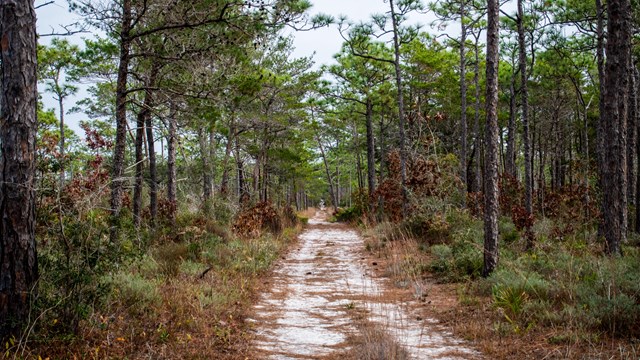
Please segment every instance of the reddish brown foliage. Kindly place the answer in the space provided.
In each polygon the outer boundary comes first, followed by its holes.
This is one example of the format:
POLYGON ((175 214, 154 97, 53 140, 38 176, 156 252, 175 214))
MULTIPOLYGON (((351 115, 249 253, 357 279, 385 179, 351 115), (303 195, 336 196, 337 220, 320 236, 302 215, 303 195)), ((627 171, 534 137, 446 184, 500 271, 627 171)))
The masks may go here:
POLYGON ((270 202, 260 202, 254 206, 243 211, 237 215, 232 228, 235 233, 244 237, 258 237, 263 230, 269 230, 276 234, 282 230, 282 222, 278 213, 270 202))
POLYGON ((512 220, 518 231, 526 230, 526 231, 530 230, 534 223, 535 219, 533 214, 528 213, 525 207, 517 205, 514 205, 511 209, 511 214, 512 220))
POLYGON ((543 193, 539 193, 538 198, 542 198, 542 204, 538 204, 537 208, 546 216, 560 220, 553 229, 551 236, 557 239, 561 239, 575 231, 575 224, 592 224, 599 221, 601 215, 598 206, 597 200, 594 196, 594 191, 581 184, 579 185, 565 186, 555 191, 548 189, 543 193))
POLYGON ((506 173, 503 173, 499 180, 499 196, 500 212, 503 214, 510 214, 512 208, 519 206, 524 203, 524 188, 517 178, 506 173))
MULTIPOLYGON (((435 161, 426 158, 421 155, 416 155, 409 158, 407 162, 406 174, 407 182, 407 188, 415 197, 422 198, 429 196, 444 195, 437 193, 443 180, 442 173, 435 161)), ((383 206, 385 214, 391 220, 397 222, 402 221, 402 211, 404 199, 402 195, 401 170, 400 156, 399 151, 395 150, 388 154, 389 173, 389 177, 383 181, 374 193, 374 197, 382 199, 382 204, 377 204, 383 206)), ((408 204, 409 210, 410 212, 413 205, 408 204)))

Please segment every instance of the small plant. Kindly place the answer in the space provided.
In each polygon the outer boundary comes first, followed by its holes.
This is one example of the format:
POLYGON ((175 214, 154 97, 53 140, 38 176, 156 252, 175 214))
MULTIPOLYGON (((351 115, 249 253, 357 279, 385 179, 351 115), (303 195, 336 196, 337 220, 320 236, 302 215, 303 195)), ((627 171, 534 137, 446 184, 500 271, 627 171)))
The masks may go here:
POLYGON ((493 292, 494 305, 504 311, 504 315, 507 320, 508 321, 513 324, 517 322, 524 308, 525 304, 528 299, 526 292, 510 287, 499 287, 495 286, 493 292))
POLYGON ((180 266, 184 260, 186 260, 189 252, 188 246, 184 244, 180 244, 170 243, 172 244, 167 244, 160 247, 155 251, 154 257, 158 263, 160 272, 165 276, 169 278, 175 277, 179 272, 180 266))
POLYGON ((129 312, 135 315, 144 313, 149 310, 148 307, 154 305, 159 305, 161 302, 161 297, 158 291, 158 285, 155 281, 146 279, 138 274, 132 273, 120 272, 110 277, 106 277, 106 281, 113 287, 113 291, 112 295, 113 299, 127 308, 129 312))

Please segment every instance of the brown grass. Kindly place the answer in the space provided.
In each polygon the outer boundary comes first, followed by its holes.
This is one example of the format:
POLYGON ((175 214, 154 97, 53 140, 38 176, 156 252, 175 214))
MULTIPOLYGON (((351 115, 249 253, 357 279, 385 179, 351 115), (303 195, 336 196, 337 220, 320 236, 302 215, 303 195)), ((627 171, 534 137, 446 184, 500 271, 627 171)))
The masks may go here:
POLYGON ((430 254, 420 250, 416 241, 406 238, 383 241, 392 231, 384 230, 382 234, 377 234, 370 229, 365 231, 368 261, 377 263, 381 274, 388 277, 391 283, 396 286, 398 295, 405 300, 414 299, 414 306, 420 310, 424 317, 437 319, 446 330, 450 331, 457 337, 465 340, 488 358, 495 359, 640 359, 640 344, 629 340, 611 338, 602 333, 594 333, 574 331, 567 333, 565 328, 543 326, 537 323, 529 329, 521 329, 517 331, 505 321, 504 315, 493 305, 492 298, 477 290, 477 282, 470 281, 465 283, 449 284, 438 283, 435 275, 428 272, 428 265, 431 260, 430 254))
POLYGON ((22 355, 11 348, 4 358, 14 358, 87 359, 251 359, 249 346, 251 333, 245 322, 262 284, 267 281, 269 268, 261 264, 253 265, 261 251, 269 251, 269 259, 276 259, 287 250, 301 230, 300 225, 294 229, 287 229, 279 236, 271 236, 267 238, 227 241, 213 245, 204 243, 202 251, 209 250, 219 262, 207 263, 204 258, 190 261, 186 244, 170 244, 159 246, 140 262, 123 268, 118 274, 109 275, 115 282, 115 288, 106 305, 100 305, 98 310, 81 323, 78 336, 70 341, 49 333, 45 339, 34 337, 22 355), (210 269, 205 276, 200 277, 206 269, 210 269), (207 250, 206 246, 218 246, 207 250))

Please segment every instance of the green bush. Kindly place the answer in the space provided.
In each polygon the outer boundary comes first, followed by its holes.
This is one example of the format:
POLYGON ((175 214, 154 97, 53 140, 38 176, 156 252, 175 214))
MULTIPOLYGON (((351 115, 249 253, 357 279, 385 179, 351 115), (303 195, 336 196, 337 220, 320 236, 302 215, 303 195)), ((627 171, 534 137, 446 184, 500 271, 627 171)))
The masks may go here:
POLYGON ((153 280, 146 279, 139 274, 135 273, 119 272, 112 276, 107 276, 103 281, 112 287, 112 298, 126 307, 131 314, 141 314, 147 311, 149 306, 159 305, 162 300, 158 290, 158 284, 153 280))
POLYGON ((442 280, 454 282, 466 279, 480 277, 483 265, 483 260, 482 253, 475 243, 461 241, 456 242, 451 245, 435 245, 431 247, 431 252, 434 258, 430 266, 431 270, 441 275, 442 280))
POLYGON ((503 267, 492 274, 489 279, 489 282, 493 284, 493 293, 505 291, 509 291, 514 293, 523 294, 529 299, 548 300, 548 297, 551 286, 550 282, 543 278, 537 272, 522 272, 518 269, 508 268, 503 267))
POLYGON ((177 276, 182 262, 187 259, 189 250, 187 245, 183 244, 170 243, 159 247, 154 253, 154 257, 158 263, 161 274, 169 278, 177 276))
POLYGON ((511 244, 517 242, 520 238, 520 234, 510 218, 504 217, 499 218, 499 233, 501 236, 502 241, 506 244, 511 244))
POLYGON ((629 256, 624 258, 606 259, 596 262, 590 272, 585 270, 582 281, 577 285, 577 302, 584 311, 585 322, 596 328, 606 331, 615 336, 624 336, 635 337, 640 336, 640 281, 640 265, 637 257, 629 256))
POLYGON ((363 212, 362 213, 362 208, 354 206, 347 208, 338 208, 334 215, 336 222, 350 222, 358 220, 362 216, 363 212))
POLYGON ((109 214, 100 210, 89 210, 82 214, 73 213, 60 219, 55 209, 38 208, 38 261, 40 276, 34 312, 42 311, 41 324, 56 323, 55 329, 49 329, 62 334, 76 332, 80 321, 87 318, 96 306, 110 291, 109 285, 99 281, 104 274, 116 269, 118 265, 140 256, 138 244, 144 244, 147 235, 144 230, 134 233, 130 222, 122 221, 123 227, 120 231, 120 239, 137 239, 114 242, 109 241, 109 214), (60 220, 64 229, 64 237, 60 232, 60 220))

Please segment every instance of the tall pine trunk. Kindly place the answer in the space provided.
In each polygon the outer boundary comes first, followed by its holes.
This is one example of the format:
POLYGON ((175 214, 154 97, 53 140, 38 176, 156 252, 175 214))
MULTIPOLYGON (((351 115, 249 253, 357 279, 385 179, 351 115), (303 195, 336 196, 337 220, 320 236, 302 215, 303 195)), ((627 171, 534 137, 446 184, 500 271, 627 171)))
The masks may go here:
POLYGON ((608 32, 606 50, 604 108, 603 134, 606 138, 607 144, 604 155, 606 160, 602 165, 602 169, 604 233, 606 242, 606 252, 611 255, 621 255, 621 244, 626 241, 627 219, 627 192, 626 145, 629 89, 628 84, 629 76, 631 28, 631 5, 629 0, 608 0, 607 5, 608 23, 608 32))
POLYGON ((38 277, 35 231, 35 169, 37 120, 36 37, 36 18, 33 1, 23 0, 8 0, 0 2, 0 59, 2 63, 0 105, 1 112, 0 133, 0 295, 0 340, 10 335, 18 336, 22 326, 26 325, 29 315, 32 292, 38 277))
MULTIPOLYGON (((524 171, 525 201, 525 209, 528 214, 532 214, 532 194, 533 190, 532 173, 532 158, 531 141, 529 121, 528 77, 527 66, 526 41, 524 27, 524 17, 523 0, 518 0, 518 21, 517 25, 518 29, 519 61, 521 87, 520 91, 521 97, 521 107, 523 131, 524 161, 525 167, 524 171)), ((532 242, 533 236, 527 237, 527 248, 531 249, 533 246, 532 242)))
POLYGON ((488 12, 486 76, 486 114, 485 147, 484 204, 484 264, 482 273, 485 278, 490 275, 496 267, 498 262, 498 225, 497 221, 499 209, 498 198, 499 194, 498 183, 498 157, 499 135, 497 106, 498 108, 498 75, 499 53, 499 0, 487 0, 488 12))
MULTIPOLYGON (((142 107, 137 115, 136 124, 135 157, 136 155, 136 171, 133 202, 133 211, 134 223, 137 227, 140 223, 140 218, 142 207, 142 194, 143 178, 144 162, 143 145, 146 125, 151 121, 152 109, 154 105, 153 96, 153 90, 150 89, 155 86, 156 78, 159 68, 157 64, 154 64, 151 69, 147 80, 145 93, 142 107)), ((156 152, 152 145, 152 130, 151 137, 148 141, 149 151, 149 155, 156 152)), ((153 161, 154 173, 155 171, 155 155, 153 161)), ((150 128, 146 128, 148 136, 150 128)), ((155 219, 155 214, 152 214, 152 219, 155 219)), ((154 199, 156 203, 158 201, 154 199)))
POLYGON ((405 130, 404 98, 402 88, 402 79, 400 61, 400 45, 399 32, 394 4, 394 0, 389 0, 390 9, 393 31, 394 59, 395 77, 397 89, 398 112, 399 118, 399 135, 401 178, 401 182, 403 202, 402 209, 403 218, 406 217, 408 198, 406 166, 408 156, 406 147, 405 130))
POLYGON ((119 231, 119 217, 122 204, 122 196, 124 188, 124 169, 126 145, 127 119, 127 87, 128 69, 130 61, 131 39, 130 35, 132 23, 132 9, 131 0, 123 0, 122 7, 122 13, 120 35, 120 45, 119 64, 116 85, 116 137, 113 158, 111 181, 111 198, 110 202, 111 212, 111 221, 110 238, 113 243, 117 240, 119 231))
POLYGON ((177 116, 176 105, 172 103, 172 109, 168 121, 168 138, 167 145, 168 149, 167 170, 167 198, 170 208, 169 216, 171 220, 175 222, 177 198, 177 176, 176 161, 177 139, 177 116))
POLYGON ((150 216, 152 225, 155 225, 155 221, 157 217, 158 201, 158 196, 157 198, 158 191, 157 166, 153 128, 152 116, 147 116, 145 119, 145 123, 149 162, 149 184, 150 206, 150 216))
MULTIPOLYGON (((460 128, 460 176, 465 192, 469 187, 467 181, 467 131, 467 94, 466 71, 466 43, 467 31, 465 21, 465 1, 461 0, 459 9, 460 13, 461 34, 459 54, 460 58, 460 83, 461 105, 460 128)), ((463 199, 463 206, 466 206, 466 193, 463 199)))
POLYGON ((515 179, 516 175, 516 167, 515 163, 516 157, 516 118, 516 105, 515 82, 515 69, 510 79, 509 94, 510 101, 509 112, 509 117, 507 137, 507 143, 505 159, 505 172, 515 179))
POLYGON ((373 128, 373 105, 371 99, 367 96, 366 103, 366 120, 367 154, 367 164, 368 186, 368 190, 370 210, 373 209, 375 202, 373 196, 376 187, 375 176, 375 156, 373 128))
MULTIPOLYGON (((474 69, 475 102, 474 109, 474 144, 476 156, 474 171, 475 169, 475 177, 472 192, 479 192, 483 189, 482 174, 482 139, 480 133, 480 113, 481 101, 480 97, 481 93, 480 88, 480 79, 479 81, 480 71, 479 46, 478 42, 480 35, 478 34, 476 38, 474 57, 475 62, 474 69)), ((475 210, 479 212, 479 208, 475 210)))

